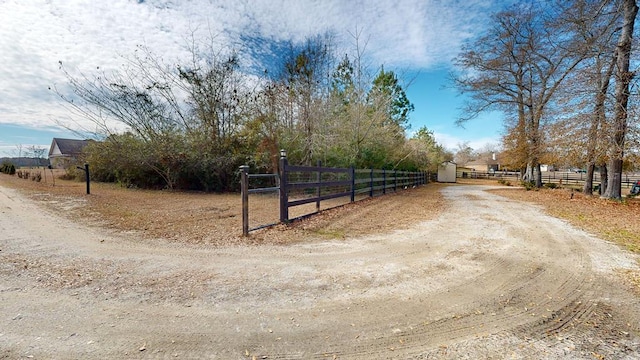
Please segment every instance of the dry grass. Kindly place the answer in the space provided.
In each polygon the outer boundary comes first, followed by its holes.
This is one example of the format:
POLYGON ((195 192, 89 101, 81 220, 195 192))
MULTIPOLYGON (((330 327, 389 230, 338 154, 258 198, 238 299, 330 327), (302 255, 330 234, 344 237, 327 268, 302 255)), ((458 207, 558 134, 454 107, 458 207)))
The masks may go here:
MULTIPOLYGON (((197 192, 182 192, 129 189, 113 184, 92 182, 90 195, 85 195, 85 183, 56 179, 54 187, 52 182, 36 182, 2 174, 0 178, 0 185, 16 189, 26 196, 67 217, 115 229, 120 231, 135 232, 148 239, 160 238, 179 243, 212 245, 255 244, 284 244, 326 238, 341 238, 378 233, 404 227, 437 216, 445 204, 438 190, 441 185, 435 184, 349 204, 322 212, 318 215, 285 226, 281 225, 268 229, 254 231, 249 238, 242 237, 241 203, 240 194, 209 194, 197 192)), ((277 198, 273 196, 256 195, 250 197, 250 226, 278 222, 277 198)), ((291 209, 291 218, 315 211, 315 203, 291 209)), ((323 209, 329 204, 323 203, 323 209)))
POLYGON ((619 244, 631 251, 640 253, 640 199, 630 199, 620 202, 602 199, 596 196, 586 196, 581 193, 565 189, 543 189, 536 191, 526 191, 519 187, 514 189, 492 190, 497 194, 521 201, 532 202, 543 206, 550 215, 563 219, 575 226, 594 234, 602 238, 619 244))
MULTIPOLYGON (((64 209, 63 214, 120 230, 138 232, 148 238, 161 238, 183 243, 224 244, 254 242, 277 243, 290 243, 313 237, 345 237, 372 234, 407 227, 417 222, 435 217, 444 208, 445 204, 438 190, 444 185, 436 184, 345 205, 292 224, 254 232, 249 239, 241 238, 241 204, 239 194, 208 194, 197 192, 180 192, 127 189, 114 184, 91 183, 91 195, 85 195, 85 183, 56 179, 54 187, 49 173, 47 182, 35 182, 1 174, 0 184, 16 189, 54 210, 64 209)), ((549 214, 564 219, 574 225, 599 236, 622 245, 631 251, 640 252, 640 198, 620 202, 609 201, 575 192, 564 189, 544 189, 537 191, 526 191, 519 187, 492 191, 513 199, 541 204, 549 214)), ((251 195, 250 200, 250 227, 278 221, 277 197, 266 195, 251 195)), ((291 217, 315 211, 315 203, 291 209, 291 217)), ((465 179, 458 184, 486 184, 497 185, 497 181, 465 179)), ((323 203, 324 210, 329 203, 323 203)))

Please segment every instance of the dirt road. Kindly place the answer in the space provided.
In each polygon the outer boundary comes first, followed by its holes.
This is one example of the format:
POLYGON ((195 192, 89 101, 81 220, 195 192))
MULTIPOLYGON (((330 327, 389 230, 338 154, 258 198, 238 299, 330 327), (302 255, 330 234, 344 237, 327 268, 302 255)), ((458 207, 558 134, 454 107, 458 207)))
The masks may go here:
POLYGON ((544 214, 536 207, 487 193, 482 186, 453 186, 442 189, 451 206, 439 218, 421 223, 410 229, 371 237, 333 241, 317 240, 286 246, 239 246, 214 249, 138 238, 133 234, 120 234, 71 222, 56 216, 21 198, 16 191, 0 188, 0 358, 85 358, 336 359, 528 358, 553 359, 640 359, 640 299, 627 291, 617 272, 639 267, 636 257, 544 214))

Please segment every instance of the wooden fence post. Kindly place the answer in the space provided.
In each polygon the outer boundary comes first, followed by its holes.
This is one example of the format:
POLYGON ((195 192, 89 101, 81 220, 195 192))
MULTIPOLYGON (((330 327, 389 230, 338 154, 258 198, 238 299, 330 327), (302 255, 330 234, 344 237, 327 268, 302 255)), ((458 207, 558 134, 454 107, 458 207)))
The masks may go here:
POLYGON ((85 162, 84 166, 86 178, 86 194, 89 195, 90 193, 90 173, 89 164, 85 162))
POLYGON ((397 192, 397 170, 394 170, 394 192, 397 192))
MULTIPOLYGON (((317 172, 317 177, 316 179, 319 184, 321 182, 321 169, 322 163, 319 159, 317 162, 318 171, 317 172)), ((317 187, 317 197, 320 198, 321 194, 321 186, 319 185, 317 187)), ((320 201, 319 199, 316 203, 316 212, 319 212, 320 210, 320 201)))
POLYGON ((370 197, 373 197, 374 189, 374 172, 373 168, 371 168, 370 173, 370 197))
POLYGON ((383 195, 386 194, 386 169, 383 169, 383 185, 382 192, 383 190, 383 195))
POLYGON ((280 185, 279 189, 280 195, 280 222, 284 223, 288 222, 289 218, 288 213, 288 191, 287 187, 288 183, 288 171, 287 166, 288 164, 286 150, 282 149, 280 152, 279 170, 280 172, 280 185))
POLYGON ((84 164, 84 168, 79 166, 75 167, 78 169, 84 171, 85 175, 86 187, 86 194, 89 195, 90 193, 90 178, 89 165, 90 164, 86 163, 84 164))
POLYGON ((249 217, 248 211, 249 213, 248 206, 248 174, 249 166, 245 165, 240 166, 241 178, 241 187, 242 209, 242 232, 245 237, 249 235, 249 222, 248 215, 249 217))
POLYGON ((351 182, 351 195, 350 202, 354 202, 355 200, 355 170, 354 166, 351 166, 350 170, 351 182))

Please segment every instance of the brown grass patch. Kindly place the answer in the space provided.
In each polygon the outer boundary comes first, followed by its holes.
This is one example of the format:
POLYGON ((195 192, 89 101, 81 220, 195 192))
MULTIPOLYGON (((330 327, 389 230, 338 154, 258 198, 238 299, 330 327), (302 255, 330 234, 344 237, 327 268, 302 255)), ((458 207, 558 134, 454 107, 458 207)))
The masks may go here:
POLYGON ((630 199, 620 202, 603 199, 596 196, 586 196, 581 193, 565 189, 541 189, 537 191, 526 191, 521 188, 492 190, 494 193, 517 200, 541 204, 550 215, 566 220, 573 225, 607 240, 620 244, 631 251, 640 253, 640 201, 636 199, 630 199))
MULTIPOLYGON (((51 181, 38 183, 2 174, 0 178, 0 185, 16 189, 29 198, 68 218, 114 229, 120 231, 134 232, 147 239, 161 238, 177 243, 217 245, 248 244, 282 244, 330 238, 343 238, 384 232, 407 227, 418 222, 437 216, 445 204, 438 190, 442 185, 434 184, 362 201, 323 211, 319 214, 290 224, 252 232, 249 238, 242 237, 241 200, 239 194, 212 194, 196 192, 184 192, 129 189, 113 184, 91 182, 91 195, 85 195, 85 183, 56 179, 54 187, 51 181)), ((250 226, 254 227, 263 223, 272 223, 278 220, 277 198, 266 196, 250 196, 250 226)), ((307 204, 305 209, 296 207, 291 209, 291 217, 315 211, 315 204, 307 204)), ((323 203, 323 209, 329 204, 323 203)))

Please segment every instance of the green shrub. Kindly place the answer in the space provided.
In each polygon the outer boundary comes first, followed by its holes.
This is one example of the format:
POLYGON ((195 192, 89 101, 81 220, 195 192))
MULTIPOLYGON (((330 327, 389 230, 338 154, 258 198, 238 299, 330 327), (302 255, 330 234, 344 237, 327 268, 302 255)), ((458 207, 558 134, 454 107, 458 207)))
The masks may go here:
POLYGON ((522 181, 521 184, 527 191, 529 191, 533 189, 536 189, 535 184, 533 181, 522 181))
POLYGON ((558 184, 554 183, 553 183, 549 182, 551 183, 546 183, 545 182, 544 187, 550 189, 554 189, 559 188, 558 184))
POLYGON ((503 178, 499 178, 501 179, 498 179, 498 183, 499 183, 506 186, 510 186, 512 185, 511 182, 503 178))
POLYGON ((15 165, 10 162, 3 162, 0 166, 0 172, 5 173, 3 174, 13 175, 17 172, 16 171, 15 165))

